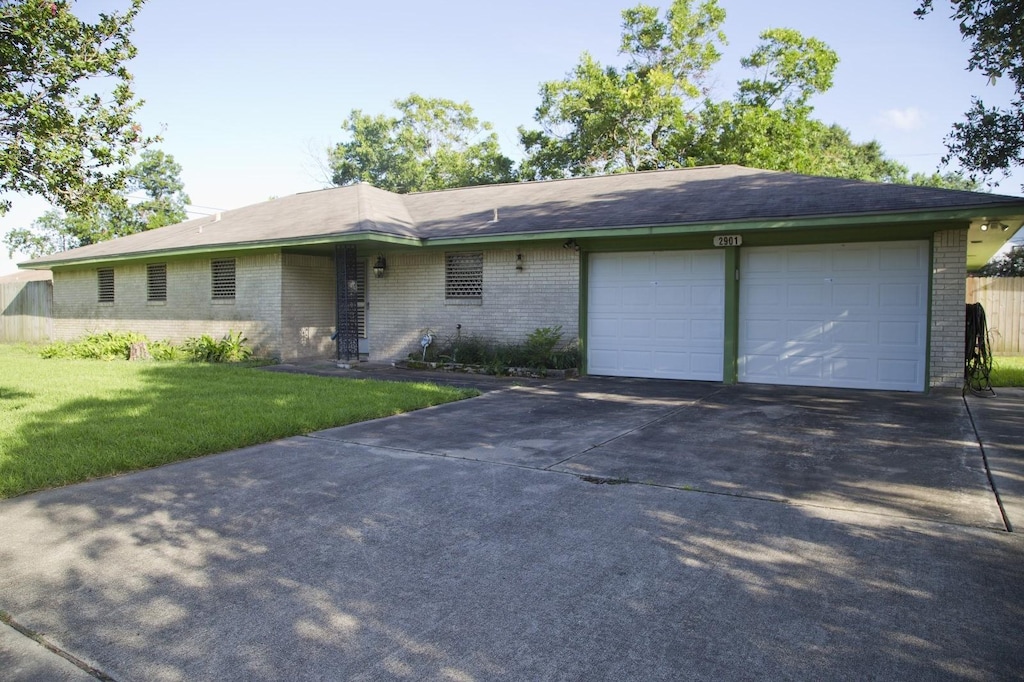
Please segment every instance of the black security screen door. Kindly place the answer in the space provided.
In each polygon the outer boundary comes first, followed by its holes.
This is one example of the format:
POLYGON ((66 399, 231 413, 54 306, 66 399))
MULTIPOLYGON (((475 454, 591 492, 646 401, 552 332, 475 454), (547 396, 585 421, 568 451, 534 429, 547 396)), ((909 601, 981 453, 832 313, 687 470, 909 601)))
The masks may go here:
POLYGON ((356 247, 337 245, 335 250, 337 322, 336 329, 337 358, 343 361, 358 359, 359 352, 360 318, 359 300, 360 296, 360 287, 356 247))

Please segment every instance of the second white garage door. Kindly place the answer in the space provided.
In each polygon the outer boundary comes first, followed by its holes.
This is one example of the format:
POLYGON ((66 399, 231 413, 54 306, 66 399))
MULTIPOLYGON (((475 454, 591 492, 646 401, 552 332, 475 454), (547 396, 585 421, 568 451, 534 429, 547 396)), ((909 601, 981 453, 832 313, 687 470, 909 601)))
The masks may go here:
POLYGON ((596 375, 721 381, 723 374, 724 297, 724 256, 721 250, 592 254, 589 258, 587 372, 596 375))
POLYGON ((739 380, 744 382, 918 391, 924 390, 927 342, 928 242, 901 242, 746 248, 741 251, 739 380))

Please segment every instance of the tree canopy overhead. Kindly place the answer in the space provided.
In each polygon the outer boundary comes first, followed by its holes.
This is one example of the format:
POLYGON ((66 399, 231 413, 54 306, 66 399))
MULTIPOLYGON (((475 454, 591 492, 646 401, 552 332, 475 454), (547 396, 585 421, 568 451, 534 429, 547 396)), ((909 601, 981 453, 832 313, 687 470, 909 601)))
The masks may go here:
MULTIPOLYGON (((134 0, 124 13, 100 14, 94 24, 75 17, 70 0, 4 0, 0 2, 0 193, 19 192, 39 195, 70 212, 87 212, 106 202, 122 187, 131 157, 153 140, 144 136, 134 117, 141 104, 132 91, 132 77, 125 65, 136 53, 130 38, 133 21, 145 0, 134 0)), ((10 207, 10 198, 0 197, 0 215, 10 207)))
POLYGON ((624 67, 603 66, 585 52, 576 67, 562 80, 545 82, 540 89, 541 100, 534 117, 541 130, 520 129, 520 140, 528 155, 521 172, 526 180, 654 169, 671 165, 669 149, 679 146, 673 139, 690 128, 692 112, 703 95, 707 76, 722 55, 719 48, 726 40, 721 28, 726 12, 714 1, 675 0, 661 19, 656 8, 642 4, 624 11, 620 53, 628 60, 624 67))
POLYGON ((15 228, 4 235, 3 242, 12 256, 16 251, 33 258, 152 229, 180 222, 187 219, 186 205, 190 202, 179 174, 182 169, 172 156, 159 150, 150 149, 143 152, 138 162, 125 172, 126 193, 111 195, 105 204, 92 206, 88 211, 67 212, 62 210, 50 210, 38 219, 28 228, 15 228))
MULTIPOLYGON (((962 121, 955 123, 946 141, 948 153, 943 163, 956 159, 962 168, 974 175, 988 177, 998 173, 1005 177, 1013 167, 1024 167, 1024 0, 950 0, 953 20, 957 22, 963 39, 972 45, 967 70, 981 72, 992 84, 1005 77, 1012 82, 1015 94, 1008 106, 987 106, 981 97, 974 97, 962 121)), ((933 0, 922 0, 915 14, 922 18, 933 10, 933 0)))
POLYGON ((328 150, 328 162, 332 173, 331 180, 336 186, 365 181, 379 188, 400 193, 514 181, 513 161, 501 153, 497 136, 490 123, 478 121, 469 103, 459 103, 445 99, 433 99, 414 94, 393 103, 399 116, 369 115, 356 108, 342 124, 350 139, 328 150))
POLYGON ((840 57, 824 42, 789 28, 770 28, 761 32, 759 44, 740 62, 748 74, 739 81, 734 98, 715 101, 704 86, 720 55, 719 47, 727 40, 721 29, 726 13, 714 0, 674 0, 661 18, 657 9, 643 4, 622 12, 621 66, 604 66, 586 52, 565 79, 543 83, 534 119, 541 129, 519 128, 520 140, 527 154, 519 172, 525 180, 726 163, 791 172, 879 181, 962 187, 974 184, 953 174, 908 177, 908 168, 886 156, 878 142, 856 143, 844 128, 813 118, 812 98, 830 89, 840 57))

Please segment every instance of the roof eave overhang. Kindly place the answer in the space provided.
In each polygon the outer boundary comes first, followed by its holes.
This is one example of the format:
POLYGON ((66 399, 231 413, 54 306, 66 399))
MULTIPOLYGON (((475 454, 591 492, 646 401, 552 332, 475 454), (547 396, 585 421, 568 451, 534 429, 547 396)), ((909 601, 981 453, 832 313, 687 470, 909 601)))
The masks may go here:
POLYGON ((713 234, 739 230, 748 231, 776 230, 839 229, 859 226, 904 224, 911 225, 934 224, 938 226, 961 223, 966 227, 981 216, 992 219, 1024 216, 1024 201, 1019 206, 1004 208, 981 207, 921 212, 802 216, 798 217, 761 220, 729 220, 695 223, 620 226, 529 232, 490 233, 485 235, 468 235, 425 238, 423 244, 436 246, 478 244, 513 241, 536 241, 575 238, 625 238, 704 234, 713 234))
POLYGON ((155 249, 122 254, 81 258, 46 260, 45 262, 33 261, 18 264, 21 269, 49 270, 57 267, 78 266, 146 260, 151 260, 156 257, 167 258, 222 254, 227 252, 256 251, 282 248, 360 242, 408 247, 422 246, 421 239, 381 233, 359 232, 359 233, 302 238, 248 241, 189 248, 167 249, 155 249))

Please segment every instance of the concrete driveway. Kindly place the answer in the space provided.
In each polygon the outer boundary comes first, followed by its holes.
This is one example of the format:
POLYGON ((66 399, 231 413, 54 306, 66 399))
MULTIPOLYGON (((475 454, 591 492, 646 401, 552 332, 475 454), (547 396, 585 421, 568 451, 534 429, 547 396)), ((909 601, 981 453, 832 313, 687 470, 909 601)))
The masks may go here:
POLYGON ((1020 637, 1024 613, 1024 541, 1006 525, 1024 527, 1021 392, 1002 393, 994 402, 942 393, 922 395, 591 378, 491 392, 478 399, 0 502, 0 612, 15 628, 0 626, 0 667, 8 679, 216 680, 339 679, 561 680, 594 679, 1019 679, 1024 666, 1020 637))

